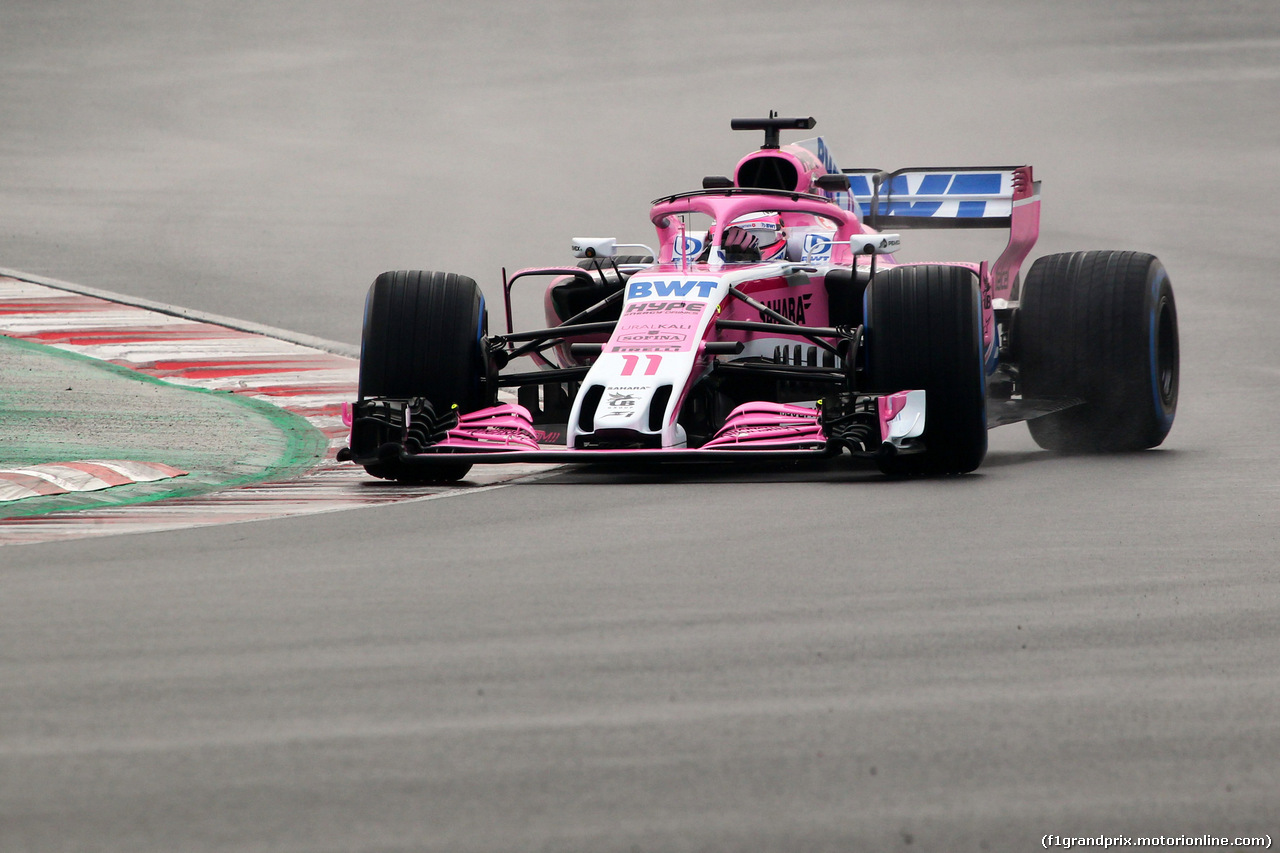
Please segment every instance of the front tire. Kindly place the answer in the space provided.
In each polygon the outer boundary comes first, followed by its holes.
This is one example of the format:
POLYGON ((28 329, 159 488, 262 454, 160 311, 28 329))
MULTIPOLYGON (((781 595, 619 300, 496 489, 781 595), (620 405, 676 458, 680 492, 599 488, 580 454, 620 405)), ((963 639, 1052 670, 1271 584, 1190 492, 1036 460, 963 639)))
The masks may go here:
MULTIPOLYGON (((488 373, 485 346, 487 320, 482 293, 473 279, 456 274, 425 271, 397 271, 380 274, 367 294, 359 371, 359 398, 427 399, 436 412, 445 413, 455 406, 461 414, 496 403, 493 385, 485 380, 488 373)), ((423 466, 408 466, 394 459, 364 465, 367 472, 376 477, 409 482, 461 479, 472 466, 468 463, 453 463, 442 460, 423 466)))
POLYGON ((926 422, 922 440, 924 452, 879 457, 878 467, 889 475, 961 474, 973 471, 981 464, 987 449, 986 391, 982 347, 982 318, 976 275, 968 268, 938 265, 894 267, 879 274, 868 288, 866 300, 868 346, 867 369, 873 390, 884 392, 925 389, 926 422))
POLYGON ((1023 397, 1075 397, 1085 401, 1081 405, 1028 421, 1031 435, 1040 447, 1059 452, 1126 452, 1159 446, 1168 434, 1176 414, 1179 380, 1179 349, 1176 308, 1171 284, 1162 263, 1153 255, 1134 252, 1096 251, 1051 255, 1036 260, 1028 274, 1018 324, 1023 397))

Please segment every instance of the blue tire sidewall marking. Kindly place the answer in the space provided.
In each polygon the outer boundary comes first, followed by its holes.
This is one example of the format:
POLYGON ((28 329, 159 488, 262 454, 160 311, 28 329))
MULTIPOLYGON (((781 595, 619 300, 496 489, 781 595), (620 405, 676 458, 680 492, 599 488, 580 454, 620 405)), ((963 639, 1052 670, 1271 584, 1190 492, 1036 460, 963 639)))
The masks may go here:
POLYGON ((372 307, 373 293, 372 287, 367 291, 362 322, 362 331, 359 358, 359 364, 363 364, 365 357, 365 349, 372 307))
POLYGON ((1163 405, 1159 372, 1157 339, 1161 289, 1168 277, 1165 269, 1161 267, 1153 279, 1151 291, 1151 307, 1149 313, 1149 354, 1150 382, 1153 399, 1154 410, 1162 425, 1167 427, 1171 425, 1174 413, 1163 405))
MULTIPOLYGON (((873 282, 869 281, 863 293, 863 302, 862 306, 863 314, 864 331, 871 329, 870 317, 871 293, 873 282)), ((864 370, 868 376, 871 374, 871 368, 870 347, 864 344, 863 348, 864 356, 864 370)), ((852 353, 852 356, 856 364, 856 353, 852 353)), ((854 275, 856 276, 856 266, 854 275)))

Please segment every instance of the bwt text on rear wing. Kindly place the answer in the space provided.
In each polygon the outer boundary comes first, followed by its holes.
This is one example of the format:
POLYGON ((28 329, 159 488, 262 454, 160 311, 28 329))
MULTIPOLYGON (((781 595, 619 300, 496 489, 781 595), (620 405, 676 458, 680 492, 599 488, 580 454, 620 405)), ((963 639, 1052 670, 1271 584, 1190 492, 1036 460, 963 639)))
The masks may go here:
POLYGON ((889 172, 867 169, 842 170, 848 177, 859 215, 866 225, 875 228, 1007 228, 1023 217, 1020 208, 1035 207, 1038 222, 1039 183, 1033 181, 1031 166, 1002 167, 932 167, 910 168, 889 172))
POLYGON ((928 167, 902 169, 892 172, 864 169, 845 170, 857 211, 864 224, 874 229, 947 228, 1009 228, 1010 236, 1006 248, 991 266, 990 271, 994 299, 1009 307, 1017 301, 1020 267, 1039 237, 1040 183, 1032 179, 1032 166, 928 167))

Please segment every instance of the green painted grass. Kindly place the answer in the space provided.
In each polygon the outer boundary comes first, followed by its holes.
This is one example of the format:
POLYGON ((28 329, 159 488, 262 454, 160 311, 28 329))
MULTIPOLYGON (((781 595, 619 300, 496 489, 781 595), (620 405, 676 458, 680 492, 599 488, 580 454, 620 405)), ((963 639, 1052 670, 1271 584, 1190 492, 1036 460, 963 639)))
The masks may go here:
POLYGON ((190 472, 187 477, 118 487, 101 491, 33 498, 0 504, 0 518, 29 516, 59 511, 162 500, 302 474, 323 459, 329 445, 325 436, 302 417, 269 404, 240 395, 174 385, 116 365, 50 347, 0 336, 0 468, 92 459, 124 459, 161 462, 190 472))

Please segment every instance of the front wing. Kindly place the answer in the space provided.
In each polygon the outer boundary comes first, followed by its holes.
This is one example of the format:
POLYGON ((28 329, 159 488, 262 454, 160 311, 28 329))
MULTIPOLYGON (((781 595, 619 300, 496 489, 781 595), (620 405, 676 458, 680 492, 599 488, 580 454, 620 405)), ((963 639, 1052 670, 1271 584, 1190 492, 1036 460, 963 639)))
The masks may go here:
POLYGON ((700 448, 615 447, 606 449, 572 448, 541 444, 529 411, 520 405, 507 403, 464 414, 449 413, 437 418, 424 400, 369 400, 343 408, 348 427, 360 422, 363 434, 377 438, 342 450, 338 458, 365 465, 393 462, 427 468, 445 463, 493 464, 535 462, 602 464, 649 461, 686 462, 778 461, 829 457, 847 451, 860 456, 912 453, 921 450, 917 440, 925 428, 925 391, 912 390, 863 399, 861 409, 835 416, 821 408, 766 402, 747 403, 734 409, 717 433, 700 448))

